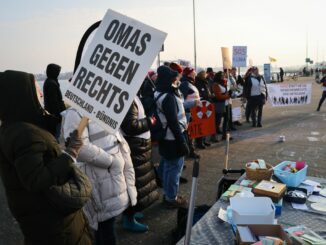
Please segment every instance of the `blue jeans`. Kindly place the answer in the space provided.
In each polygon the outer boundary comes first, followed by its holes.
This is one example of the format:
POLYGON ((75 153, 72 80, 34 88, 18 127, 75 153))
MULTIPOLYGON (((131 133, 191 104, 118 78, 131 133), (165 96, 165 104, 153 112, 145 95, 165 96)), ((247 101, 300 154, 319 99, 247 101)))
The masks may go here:
POLYGON ((163 157, 162 156, 158 170, 158 174, 160 178, 163 182, 163 188, 166 200, 171 201, 176 199, 179 188, 179 181, 182 171, 184 163, 184 157, 177 158, 170 160, 168 160, 163 157))

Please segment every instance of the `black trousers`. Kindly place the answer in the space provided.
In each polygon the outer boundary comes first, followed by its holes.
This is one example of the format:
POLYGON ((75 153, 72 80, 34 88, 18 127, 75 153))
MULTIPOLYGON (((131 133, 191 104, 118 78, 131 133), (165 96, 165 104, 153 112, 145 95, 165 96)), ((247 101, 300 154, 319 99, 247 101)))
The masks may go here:
POLYGON ((232 115, 231 115, 232 113, 230 105, 226 105, 225 110, 224 114, 223 112, 223 117, 222 134, 225 135, 226 135, 226 132, 229 131, 230 131, 230 119, 232 115))
POLYGON ((115 221, 115 217, 112 218, 107 220, 99 223, 98 225, 98 229, 95 234, 96 244, 97 245, 116 245, 116 238, 114 226, 115 221))
POLYGON ((251 112, 251 117, 253 125, 260 124, 261 124, 262 117, 263 105, 264 104, 262 100, 262 96, 260 95, 256 96, 251 96, 249 99, 249 104, 251 112))
POLYGON ((249 122, 249 121, 251 114, 251 109, 250 105, 251 106, 248 98, 246 105, 245 112, 246 121, 249 122))
POLYGON ((321 107, 323 103, 326 98, 326 91, 323 91, 322 97, 321 98, 319 102, 319 104, 317 110, 320 110, 320 106, 321 107))

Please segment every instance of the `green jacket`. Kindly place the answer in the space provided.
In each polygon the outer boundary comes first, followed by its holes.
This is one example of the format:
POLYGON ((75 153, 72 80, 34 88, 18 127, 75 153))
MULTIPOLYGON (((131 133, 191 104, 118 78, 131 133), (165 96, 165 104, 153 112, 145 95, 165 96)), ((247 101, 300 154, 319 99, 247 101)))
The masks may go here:
POLYGON ((69 177, 73 162, 71 158, 67 155, 62 153, 61 149, 52 135, 46 131, 32 124, 19 122, 0 126, 0 172, 5 189, 10 210, 18 222, 25 237, 25 244, 70 245, 86 245, 91 244, 87 223, 81 210, 72 214, 65 216, 60 213, 48 202, 43 193, 52 185, 59 185, 65 183, 69 177))

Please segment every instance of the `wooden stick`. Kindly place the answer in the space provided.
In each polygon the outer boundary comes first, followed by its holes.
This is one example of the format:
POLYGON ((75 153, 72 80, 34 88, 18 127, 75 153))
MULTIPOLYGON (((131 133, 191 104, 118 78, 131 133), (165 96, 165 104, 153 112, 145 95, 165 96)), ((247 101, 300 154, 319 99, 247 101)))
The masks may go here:
POLYGON ((89 121, 89 118, 85 117, 82 117, 78 127, 77 129, 79 137, 80 136, 81 136, 89 121))

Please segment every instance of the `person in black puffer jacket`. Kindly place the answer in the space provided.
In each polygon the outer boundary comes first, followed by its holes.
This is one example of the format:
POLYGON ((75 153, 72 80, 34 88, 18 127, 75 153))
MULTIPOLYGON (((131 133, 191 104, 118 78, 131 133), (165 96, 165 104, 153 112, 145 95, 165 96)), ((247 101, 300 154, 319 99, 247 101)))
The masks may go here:
POLYGON ((151 162, 151 142, 150 127, 155 124, 155 118, 146 117, 144 109, 138 96, 137 95, 121 125, 122 130, 131 150, 131 157, 135 171, 137 194, 137 205, 134 207, 130 207, 124 212, 123 221, 123 227, 129 230, 139 232, 144 232, 148 230, 148 226, 140 223, 134 218, 140 215, 135 212, 140 211, 148 207, 160 197, 157 190, 156 178, 154 170, 154 167, 151 162))
POLYGON ((57 121, 56 133, 55 137, 58 139, 60 135, 61 116, 60 113, 66 109, 65 105, 62 98, 62 94, 60 89, 60 85, 58 81, 58 77, 62 68, 59 65, 55 64, 50 64, 47 66, 46 75, 47 73, 47 78, 44 83, 43 89, 44 103, 44 108, 51 114, 56 117, 57 121))

